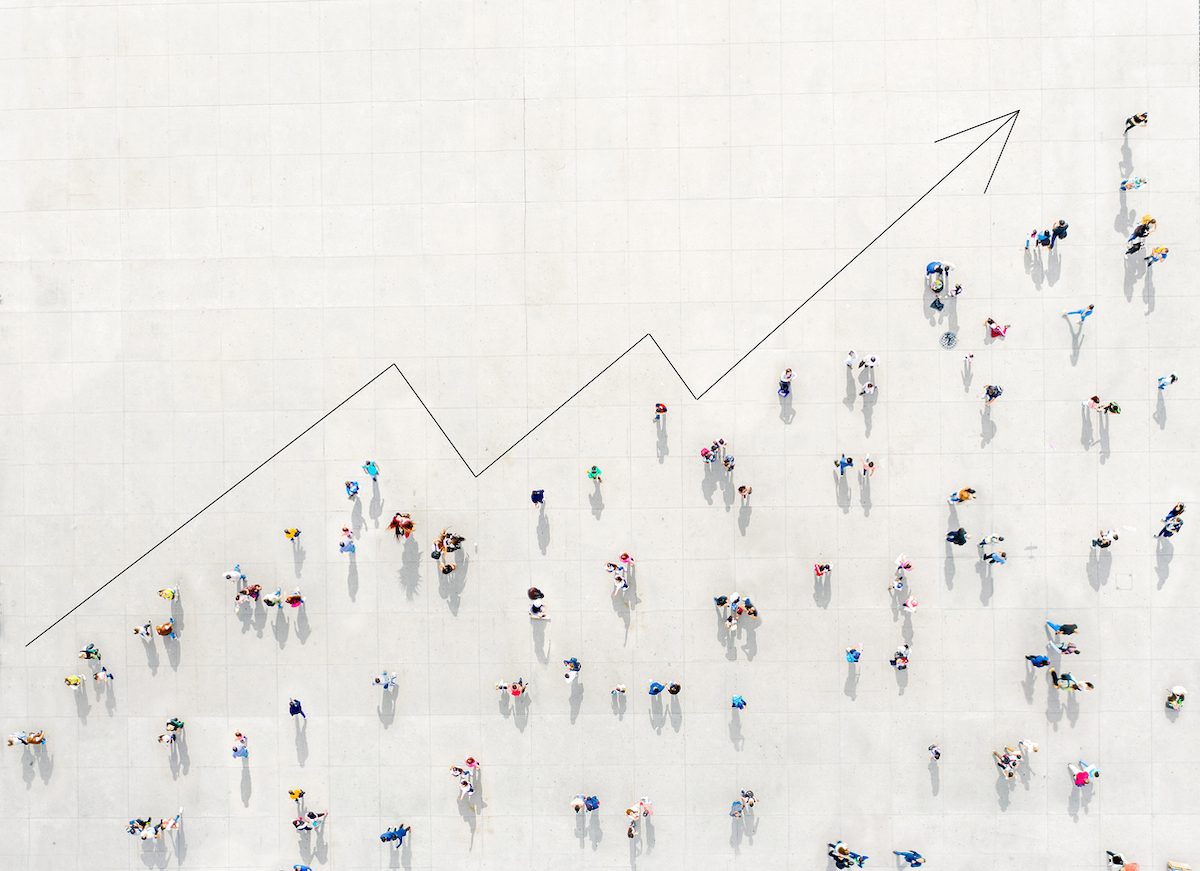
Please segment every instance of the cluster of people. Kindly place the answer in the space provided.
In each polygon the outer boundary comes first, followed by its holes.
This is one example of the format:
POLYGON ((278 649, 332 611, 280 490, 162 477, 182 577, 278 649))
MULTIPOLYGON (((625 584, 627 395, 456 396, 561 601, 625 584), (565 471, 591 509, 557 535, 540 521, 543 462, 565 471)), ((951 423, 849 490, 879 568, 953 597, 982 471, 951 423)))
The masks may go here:
POLYGON ((144 840, 152 838, 158 838, 168 831, 179 830, 183 811, 182 807, 173 818, 160 819, 159 823, 153 823, 151 818, 137 818, 130 820, 126 827, 127 834, 139 836, 144 840))
POLYGON ((461 549, 462 544, 465 540, 465 537, 451 532, 447 529, 443 529, 432 545, 431 558, 438 562, 440 572, 447 575, 455 571, 457 566, 448 555, 461 549))
POLYGON ((614 597, 628 590, 629 586, 629 573, 633 570, 634 560, 628 553, 622 553, 616 563, 610 561, 606 563, 606 569, 613 577, 614 588, 612 593, 614 597))
POLYGON ((385 830, 380 836, 381 843, 392 843, 396 850, 401 849, 404 837, 411 832, 411 826, 404 824, 399 825, 399 826, 385 830))
POLYGON ((507 693, 514 697, 518 697, 522 696, 527 692, 529 685, 521 677, 512 682, 497 682, 494 687, 495 690, 507 693))
POLYGON ((451 766, 450 773, 459 782, 460 792, 458 798, 459 802, 475 792, 474 780, 479 771, 479 764, 473 757, 467 756, 463 767, 457 766, 451 766))
POLYGON ((757 620, 758 612, 749 597, 742 598, 737 591, 728 596, 721 595, 713 598, 719 613, 724 617, 725 627, 731 633, 737 632, 738 618, 744 615, 757 620))
POLYGON ((19 744, 24 746, 35 745, 42 745, 46 743, 46 739, 44 730, 33 732, 21 731, 10 733, 7 739, 7 746, 12 746, 19 744))
POLYGON ((744 812, 753 808, 758 800, 755 796, 753 790, 740 790, 740 798, 734 800, 731 807, 730 816, 736 818, 741 818, 744 812))
POLYGON ((1013 779, 1016 775, 1019 766, 1026 758, 1028 754, 1038 752, 1039 748, 1036 742, 1023 738, 1016 749, 1006 745, 1003 752, 993 751, 993 756, 999 769, 1006 779, 1013 779))

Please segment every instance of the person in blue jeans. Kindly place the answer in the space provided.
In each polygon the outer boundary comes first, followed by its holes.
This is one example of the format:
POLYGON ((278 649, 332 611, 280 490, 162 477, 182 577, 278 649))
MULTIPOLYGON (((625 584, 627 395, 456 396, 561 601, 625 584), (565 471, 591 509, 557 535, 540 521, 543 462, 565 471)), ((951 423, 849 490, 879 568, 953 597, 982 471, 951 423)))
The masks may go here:
POLYGON ((849 467, 853 467, 853 458, 847 458, 845 454, 842 454, 840 460, 835 461, 834 465, 838 467, 840 476, 845 476, 845 469, 849 467))
POLYGON ((862 645, 846 648, 846 662, 853 664, 858 663, 860 660, 862 652, 862 645))
POLYGON ((1040 655, 1026 655, 1026 659, 1036 668, 1046 667, 1049 663, 1049 660, 1047 656, 1038 654, 1040 655))
POLYGON ((370 475, 373 481, 377 480, 379 469, 373 460, 368 460, 361 468, 369 475, 370 475))
POLYGON ((655 696, 661 693, 665 689, 664 685, 656 681, 652 681, 649 687, 649 693, 651 696, 655 696))
POLYGON ((747 704, 743 697, 739 695, 734 695, 732 698, 731 707, 741 710, 745 708, 747 704))
POLYGON ((909 863, 910 867, 918 867, 924 864, 926 860, 918 853, 914 851, 893 851, 895 855, 901 856, 909 863))
POLYGON ((1061 219, 1051 227, 1051 233, 1050 248, 1053 249, 1055 244, 1058 239, 1065 239, 1067 236, 1068 223, 1061 219))
POLYGON ((596 811, 600 805, 597 796, 591 796, 589 797, 585 797, 585 802, 584 806, 587 811, 596 811))

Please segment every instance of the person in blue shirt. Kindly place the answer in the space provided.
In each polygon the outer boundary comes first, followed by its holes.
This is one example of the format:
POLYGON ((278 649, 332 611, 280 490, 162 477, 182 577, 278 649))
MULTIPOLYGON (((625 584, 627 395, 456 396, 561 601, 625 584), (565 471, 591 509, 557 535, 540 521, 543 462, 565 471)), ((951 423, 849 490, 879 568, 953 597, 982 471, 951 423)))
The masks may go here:
POLYGON ((370 475, 373 481, 378 479, 379 469, 373 460, 368 460, 361 468, 369 475, 370 475))
POLYGON ((651 696, 655 696, 661 693, 665 689, 664 685, 656 681, 652 681, 649 687, 649 693, 651 696))
POLYGON ((360 488, 358 483, 354 481, 347 481, 345 484, 345 488, 349 499, 354 499, 358 494, 360 488))
POLYGON ((733 695, 731 703, 731 707, 741 710, 745 708, 747 704, 743 697, 739 695, 733 695))
POLYGON ((893 851, 895 855, 901 856, 909 863, 910 867, 918 867, 924 864, 926 860, 918 853, 914 851, 893 851))
POLYGON ((1047 656, 1038 654, 1040 655, 1026 655, 1026 659, 1036 668, 1046 667, 1049 663, 1049 660, 1047 656))
POLYGON ((302 708, 301 702, 297 699, 289 699, 289 715, 294 716, 299 715, 306 720, 306 715, 302 708))
POLYGON ((851 647, 846 649, 846 662, 853 664, 859 662, 862 654, 862 648, 860 644, 859 646, 851 647))

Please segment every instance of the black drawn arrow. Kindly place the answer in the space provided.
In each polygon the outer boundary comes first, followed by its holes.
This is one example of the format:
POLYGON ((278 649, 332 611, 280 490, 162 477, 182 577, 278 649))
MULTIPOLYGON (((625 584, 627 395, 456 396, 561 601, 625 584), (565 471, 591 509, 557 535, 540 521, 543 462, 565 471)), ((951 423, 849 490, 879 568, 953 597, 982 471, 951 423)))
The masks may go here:
POLYGON ((231 492, 389 371, 395 369, 472 476, 477 478, 517 447, 558 412, 647 339, 652 343, 694 399, 700 400, 779 330, 813 299, 923 201, 952 174, 1007 126, 1008 132, 985 189, 986 194, 1021 110, 1016 110, 935 140, 935 144, 997 121, 1003 122, 876 235, 708 386, 698 393, 690 385, 652 334, 647 333, 632 344, 534 425, 511 445, 479 470, 475 471, 404 373, 395 363, 390 364, 255 467, 132 562, 27 642, 27 648, 168 541, 231 492))

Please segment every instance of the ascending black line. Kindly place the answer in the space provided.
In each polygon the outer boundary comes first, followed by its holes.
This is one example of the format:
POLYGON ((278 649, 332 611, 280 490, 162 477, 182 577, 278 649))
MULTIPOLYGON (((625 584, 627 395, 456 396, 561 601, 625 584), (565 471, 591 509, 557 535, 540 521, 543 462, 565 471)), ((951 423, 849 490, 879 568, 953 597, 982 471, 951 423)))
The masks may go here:
MULTIPOLYGON (((889 224, 738 359, 700 394, 695 393, 668 355, 651 333, 644 334, 479 471, 474 470, 398 365, 390 364, 260 463, 136 559, 36 635, 25 646, 31 645, 165 543, 241 484, 385 374, 388 370, 395 369, 473 477, 477 478, 524 441, 559 411, 647 339, 651 341, 694 399, 699 400, 727 376, 899 222, 1005 126, 1001 124, 889 224)), ((964 129, 960 134, 1004 117, 1011 120, 1005 146, 1019 114, 1019 110, 964 129)), ((935 141, 940 142, 956 134, 935 141)))

